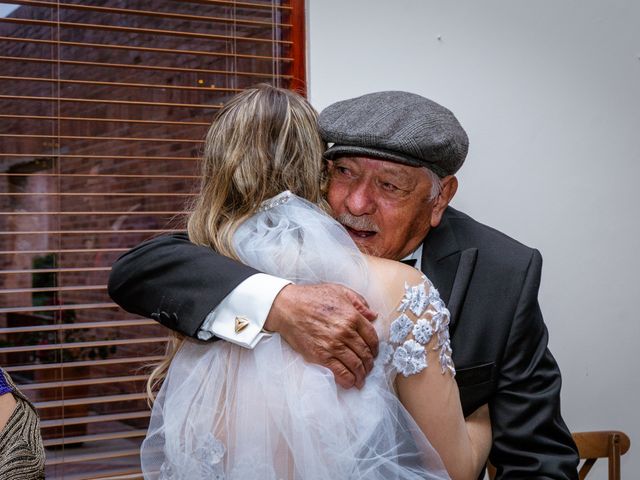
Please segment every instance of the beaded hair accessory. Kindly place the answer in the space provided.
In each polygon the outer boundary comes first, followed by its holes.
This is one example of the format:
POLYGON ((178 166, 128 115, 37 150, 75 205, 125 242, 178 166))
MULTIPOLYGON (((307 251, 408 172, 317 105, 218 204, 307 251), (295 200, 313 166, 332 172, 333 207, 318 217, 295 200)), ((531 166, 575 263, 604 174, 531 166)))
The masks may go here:
POLYGON ((277 195, 266 200, 261 203, 259 208, 258 208, 257 212, 263 212, 271 209, 283 204, 287 203, 293 195, 292 191, 286 190, 277 195))

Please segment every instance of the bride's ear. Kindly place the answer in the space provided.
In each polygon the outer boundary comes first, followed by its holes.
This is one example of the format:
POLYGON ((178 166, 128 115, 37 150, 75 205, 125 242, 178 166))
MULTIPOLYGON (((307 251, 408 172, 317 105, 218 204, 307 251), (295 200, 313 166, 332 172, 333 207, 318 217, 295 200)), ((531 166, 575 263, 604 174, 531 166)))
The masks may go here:
POLYGON ((433 229, 438 226, 442 218, 443 213, 456 193, 458 188, 458 183, 457 179, 454 175, 450 175, 441 179, 441 190, 434 202, 431 215, 430 224, 433 229))

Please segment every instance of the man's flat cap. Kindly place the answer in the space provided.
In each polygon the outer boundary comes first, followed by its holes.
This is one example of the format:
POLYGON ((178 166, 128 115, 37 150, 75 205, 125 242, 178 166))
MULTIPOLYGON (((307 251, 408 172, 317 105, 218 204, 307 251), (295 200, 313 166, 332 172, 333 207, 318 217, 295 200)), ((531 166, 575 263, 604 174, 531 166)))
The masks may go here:
POLYGON ((453 174, 462 166, 468 151, 468 136, 451 111, 435 102, 416 94, 399 91, 386 91, 369 94, 335 103, 327 107, 320 113, 319 122, 320 130, 324 141, 334 144, 325 153, 325 158, 330 159, 347 156, 361 156, 391 161, 412 166, 427 167, 441 177, 453 174))

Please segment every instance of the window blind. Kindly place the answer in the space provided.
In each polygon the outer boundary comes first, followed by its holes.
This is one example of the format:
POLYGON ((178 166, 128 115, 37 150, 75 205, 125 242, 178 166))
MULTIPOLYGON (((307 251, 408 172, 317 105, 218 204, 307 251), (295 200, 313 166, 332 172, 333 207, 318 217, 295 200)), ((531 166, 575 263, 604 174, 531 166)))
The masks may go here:
POLYGON ((138 448, 145 434, 149 416, 144 391, 148 365, 162 358, 168 332, 154 322, 121 311, 109 298, 105 288, 111 264, 123 252, 153 235, 184 229, 185 207, 198 188, 197 160, 211 116, 236 92, 261 82, 305 92, 304 0, 192 1, 132 0, 53 1, 21 0, 0 3, 0 269, 0 362, 39 410, 47 455, 47 479, 140 478, 138 448))

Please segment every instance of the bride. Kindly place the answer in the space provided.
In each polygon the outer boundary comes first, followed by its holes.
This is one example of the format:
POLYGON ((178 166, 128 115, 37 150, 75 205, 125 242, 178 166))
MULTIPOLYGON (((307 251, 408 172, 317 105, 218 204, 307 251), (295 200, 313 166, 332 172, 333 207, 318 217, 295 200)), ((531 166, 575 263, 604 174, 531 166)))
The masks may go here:
POLYGON ((201 190, 188 221, 189 239, 266 273, 303 283, 333 282, 343 284, 362 294, 380 315, 375 325, 380 341, 380 352, 362 390, 340 388, 327 368, 307 363, 276 334, 262 340, 253 351, 226 342, 204 343, 177 337, 149 380, 149 392, 154 404, 148 433, 140 452, 145 479, 368 479, 476 479, 485 464, 492 438, 486 405, 465 420, 460 404, 448 334, 449 314, 433 285, 419 271, 398 262, 362 255, 344 229, 325 212, 328 208, 323 199, 326 177, 322 157, 324 147, 317 130, 316 113, 302 97, 289 91, 265 85, 239 93, 219 111, 208 133, 204 153, 201 190), (162 384, 154 400, 151 387, 162 384))

